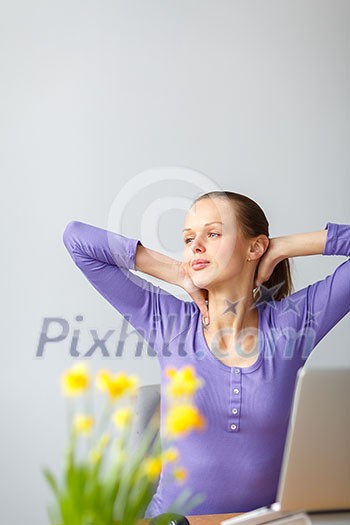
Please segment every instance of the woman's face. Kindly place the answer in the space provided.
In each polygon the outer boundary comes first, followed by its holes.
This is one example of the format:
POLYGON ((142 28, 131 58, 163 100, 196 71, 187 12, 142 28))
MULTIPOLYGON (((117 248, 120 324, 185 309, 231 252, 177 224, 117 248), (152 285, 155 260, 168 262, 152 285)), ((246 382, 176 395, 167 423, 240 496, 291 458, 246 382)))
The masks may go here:
POLYGON ((222 199, 209 198, 198 201, 190 210, 185 219, 183 236, 184 240, 183 261, 195 285, 201 288, 207 288, 216 284, 232 283, 232 278, 237 277, 243 271, 247 257, 249 243, 243 236, 234 212, 233 203, 222 199), (193 262, 198 259, 208 261, 201 266, 193 266, 193 262))

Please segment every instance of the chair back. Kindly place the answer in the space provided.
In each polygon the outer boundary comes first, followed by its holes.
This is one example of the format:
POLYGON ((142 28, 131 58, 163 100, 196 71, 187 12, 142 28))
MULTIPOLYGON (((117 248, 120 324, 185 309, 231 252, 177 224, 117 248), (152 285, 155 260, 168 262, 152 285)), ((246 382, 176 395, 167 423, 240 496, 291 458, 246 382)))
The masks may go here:
POLYGON ((160 422, 160 384, 152 384, 150 385, 143 385, 138 388, 137 396, 135 401, 133 423, 131 428, 130 439, 129 443, 131 450, 137 450, 145 430, 153 415, 157 424, 158 431, 152 441, 148 450, 150 450, 152 445, 159 434, 160 422))

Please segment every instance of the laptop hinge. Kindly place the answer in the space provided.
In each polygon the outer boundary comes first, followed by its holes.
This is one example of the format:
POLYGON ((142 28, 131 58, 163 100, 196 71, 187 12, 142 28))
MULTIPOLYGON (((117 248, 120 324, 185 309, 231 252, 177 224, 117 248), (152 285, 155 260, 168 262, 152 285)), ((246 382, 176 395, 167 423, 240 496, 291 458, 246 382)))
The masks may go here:
POLYGON ((273 503, 270 507, 271 510, 276 511, 280 511, 281 509, 281 504, 278 502, 274 502, 276 503, 273 503))

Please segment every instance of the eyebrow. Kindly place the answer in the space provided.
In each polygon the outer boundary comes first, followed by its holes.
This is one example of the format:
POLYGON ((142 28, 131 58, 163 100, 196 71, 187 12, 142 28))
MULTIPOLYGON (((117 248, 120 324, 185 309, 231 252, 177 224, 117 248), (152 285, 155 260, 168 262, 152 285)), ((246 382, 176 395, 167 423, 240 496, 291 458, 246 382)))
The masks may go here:
MULTIPOLYGON (((207 223, 203 226, 208 226, 212 224, 219 223, 217 224, 221 224, 223 225, 224 223, 220 221, 213 221, 208 223, 207 223)), ((183 231, 190 230, 193 228, 184 228, 183 231)))

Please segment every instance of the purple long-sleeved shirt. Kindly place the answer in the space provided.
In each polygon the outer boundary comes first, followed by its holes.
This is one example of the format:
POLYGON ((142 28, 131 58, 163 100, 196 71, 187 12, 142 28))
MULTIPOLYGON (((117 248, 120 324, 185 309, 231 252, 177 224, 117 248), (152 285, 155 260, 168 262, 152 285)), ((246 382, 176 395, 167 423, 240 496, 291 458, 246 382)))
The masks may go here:
MULTIPOLYGON (((255 303, 258 310, 258 357, 253 365, 245 367, 229 367, 215 356, 208 346, 204 336, 200 310, 194 302, 181 300, 130 271, 135 269, 135 257, 138 240, 78 221, 72 221, 66 226, 63 236, 64 243, 74 261, 90 282, 107 301, 122 314, 156 352, 162 372, 166 366, 182 367, 191 363, 206 384, 195 393, 195 403, 208 422, 206 431, 194 432, 176 442, 182 466, 188 470, 188 477, 183 485, 168 480, 165 469, 161 474, 157 489, 144 516, 148 518, 167 511, 181 491, 188 487, 195 494, 202 494, 206 499, 191 510, 191 514, 202 514, 244 512, 275 502, 282 458, 297 373, 314 347, 350 310, 350 258, 337 267, 333 273, 279 301, 271 299, 255 303)), ((350 225, 326 223, 327 235, 323 255, 350 255, 350 225)), ((165 396, 161 395, 161 436, 164 447, 165 396)), ((161 394, 166 386, 165 374, 161 374, 161 394)), ((183 507, 170 509, 182 513, 183 507)))

